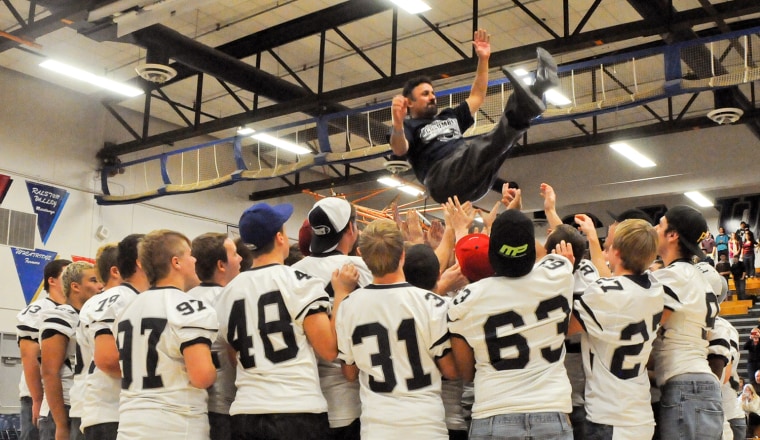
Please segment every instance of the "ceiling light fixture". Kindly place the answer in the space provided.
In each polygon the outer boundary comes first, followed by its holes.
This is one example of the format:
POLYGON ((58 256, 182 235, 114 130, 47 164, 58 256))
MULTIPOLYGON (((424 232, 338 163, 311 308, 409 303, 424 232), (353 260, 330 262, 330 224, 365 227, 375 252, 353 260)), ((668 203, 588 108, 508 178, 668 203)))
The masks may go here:
POLYGON ((697 191, 690 191, 683 194, 694 202, 701 207, 711 207, 715 205, 708 199, 704 195, 697 191))
POLYGON ((69 65, 50 59, 48 59, 39 65, 44 68, 71 78, 77 80, 91 84, 120 94, 129 97, 134 97, 144 94, 143 90, 100 76, 91 73, 69 65))
POLYGON ((259 141, 290 152, 297 154, 308 154, 312 153, 312 150, 306 148, 291 142, 263 133, 257 133, 259 134, 254 134, 250 137, 259 141))
POLYGON ((655 167, 656 165, 652 160, 642 154, 632 147, 626 143, 622 142, 610 143, 610 147, 638 166, 644 168, 655 167))
POLYGON ((240 126, 237 131, 237 135, 243 136, 247 136, 251 135, 256 132, 255 131, 254 129, 244 126, 240 126))
POLYGON ((417 185, 412 183, 407 182, 398 176, 392 175, 393 176, 382 177, 377 179, 378 182, 390 187, 397 189, 413 196, 420 196, 424 194, 425 190, 417 185))
POLYGON ((416 14, 430 10, 432 8, 422 0, 392 0, 390 1, 407 12, 411 14, 416 14))

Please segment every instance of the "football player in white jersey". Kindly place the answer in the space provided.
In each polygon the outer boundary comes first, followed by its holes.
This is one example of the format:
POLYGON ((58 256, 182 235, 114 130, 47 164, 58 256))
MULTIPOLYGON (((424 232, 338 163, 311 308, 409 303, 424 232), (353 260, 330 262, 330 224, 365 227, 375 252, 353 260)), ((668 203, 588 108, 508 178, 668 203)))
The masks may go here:
POLYGON ((441 375, 454 380, 458 376, 450 349, 449 335, 446 323, 446 301, 432 292, 417 288, 406 282, 403 271, 404 255, 403 235, 393 220, 380 219, 372 222, 364 230, 359 240, 359 251, 373 275, 373 283, 352 293, 337 312, 336 329, 338 337, 339 357, 344 363, 343 372, 349 380, 359 379, 362 406, 361 421, 361 438, 365 440, 399 438, 448 439, 441 396, 441 375))
MULTIPOLYGON (((348 263, 353 264, 359 272, 359 287, 372 283, 372 274, 359 256, 349 256, 359 235, 356 220, 355 208, 347 200, 336 197, 327 197, 316 202, 308 215, 308 223, 311 229, 311 238, 309 246, 309 255, 296 263, 292 267, 322 281, 328 294, 333 298, 333 288, 330 282, 333 272, 348 263)), ((321 388, 328 405, 328 417, 333 440, 360 439, 360 423, 359 419, 361 407, 358 382, 348 382, 342 374, 339 362, 329 362, 319 359, 318 366, 321 388)), ((299 233, 299 243, 302 234, 299 233)))
MULTIPOLYGON (((195 269, 201 284, 187 292, 190 296, 214 307, 223 288, 236 276, 240 273, 242 257, 237 254, 235 243, 223 233, 205 233, 195 238, 192 242, 192 255, 197 259, 195 269)), ((208 412, 211 440, 230 440, 232 436, 229 409, 235 397, 235 367, 231 362, 227 352, 226 344, 217 337, 211 346, 212 352, 212 357, 217 368, 217 378, 213 386, 209 388, 208 412)))
MULTIPOLYGON (((721 384, 722 400, 724 415, 723 435, 722 440, 745 439, 747 430, 746 415, 737 396, 737 392, 732 388, 731 377, 738 377, 736 370, 739 359, 739 336, 737 331, 728 320, 718 316, 715 321, 715 326, 708 334, 708 362, 714 374, 718 377, 721 384)), ((722 304, 728 295, 728 288, 727 281, 716 269, 711 263, 702 261, 694 266, 699 269, 718 297, 718 304, 722 304)))
POLYGON ((83 433, 76 431, 72 432, 69 414, 72 398, 81 399, 80 391, 71 394, 76 366, 81 356, 77 353, 76 330, 79 324, 78 313, 87 300, 101 291, 103 286, 97 278, 97 271, 91 263, 79 261, 69 264, 63 272, 61 282, 67 303, 45 311, 42 317, 43 322, 40 328, 41 370, 45 393, 41 414, 49 413, 47 417, 41 416, 39 422, 40 440, 66 439, 83 438, 83 433))
POLYGON ((702 214, 694 208, 680 205, 670 208, 660 220, 656 227, 658 234, 658 252, 666 266, 656 272, 656 278, 663 284, 665 292, 665 309, 662 321, 662 326, 654 343, 652 353, 657 384, 661 392, 659 421, 661 437, 665 439, 688 438, 720 439, 723 421, 722 400, 720 386, 707 361, 708 347, 707 334, 712 329, 719 310, 715 293, 698 268, 691 263, 691 256, 702 256, 699 244, 708 229, 702 214))
MULTIPOLYGON (((573 226, 566 224, 552 225, 550 220, 551 231, 544 244, 544 250, 548 255, 563 240, 572 246, 574 256, 573 273, 574 282, 573 293, 573 298, 578 299, 586 289, 590 285, 599 279, 599 272, 590 260, 583 258, 587 244, 587 239, 573 226)), ((572 389, 572 403, 573 407, 570 417, 573 428, 575 440, 581 440, 585 439, 584 429, 586 416, 584 395, 586 382, 581 353, 581 334, 574 334, 567 337, 565 341, 565 349, 566 353, 564 363, 572 389)), ((547 215, 547 220, 552 216, 547 215)))
POLYGON ((536 262, 535 234, 532 221, 519 211, 508 210, 498 216, 492 227, 489 246, 489 259, 496 275, 469 285, 454 299, 448 313, 453 351, 459 371, 464 380, 475 380, 475 395, 469 439, 520 438, 531 436, 535 438, 572 440, 573 434, 568 415, 571 411, 571 388, 564 364, 564 346, 573 292, 573 264, 565 255, 573 256, 571 247, 559 245, 561 254, 548 254, 536 262))
POLYGON ((61 276, 66 266, 70 264, 71 260, 60 259, 49 262, 43 269, 43 282, 44 294, 17 314, 17 339, 21 355, 21 359, 23 368, 19 385, 21 400, 21 412, 20 416, 21 428, 20 440, 39 440, 39 435, 37 424, 43 399, 43 392, 42 379, 40 371, 40 351, 39 330, 41 323, 43 311, 65 303, 61 281, 61 276))
MULTIPOLYGON (((440 263, 434 250, 428 244, 417 244, 406 248, 403 268, 405 279, 413 286, 439 294, 448 304, 453 298, 447 295, 449 288, 444 286, 442 290, 437 290, 439 282, 444 276, 440 271, 440 263)), ((464 408, 462 404, 464 384, 461 379, 451 380, 443 378, 441 391, 445 414, 445 419, 449 440, 468 440, 468 425, 465 419, 464 408)), ((453 273, 453 279, 450 273, 445 276, 462 284, 452 286, 457 289, 467 284, 468 280, 457 267, 453 266, 446 270, 453 273)), ((463 264, 467 264, 467 260, 460 260, 463 264)), ((487 249, 487 240, 484 245, 487 249)))
POLYGON ((651 438, 654 431, 654 418, 650 404, 649 383, 646 366, 663 311, 663 287, 646 269, 657 254, 657 233, 650 223, 643 220, 626 220, 617 225, 614 241, 609 246, 607 256, 613 276, 599 279, 574 301, 573 315, 570 326, 570 334, 583 332, 581 343, 586 377, 585 395, 586 421, 585 432, 586 438, 597 440, 635 440, 651 438))
POLYGON ((114 326, 116 319, 126 307, 137 295, 150 287, 144 271, 137 265, 138 253, 138 244, 145 234, 130 234, 118 243, 116 264, 122 283, 118 286, 112 287, 85 304, 80 313, 80 325, 77 331, 77 339, 83 359, 87 369, 84 384, 82 426, 86 440, 115 440, 117 436, 119 416, 119 402, 121 387, 121 372, 119 364, 119 355, 114 334, 114 326))
MULTIPOLYGON (((237 392, 230 409, 233 431, 238 439, 319 439, 330 438, 326 402, 320 390, 316 354, 330 362, 337 356, 334 328, 329 317, 330 303, 322 281, 283 264, 289 252, 289 242, 284 225, 293 213, 292 204, 271 205, 259 202, 242 213, 239 226, 242 239, 252 247, 254 257, 252 269, 242 273, 228 284, 220 295, 216 306, 219 314, 220 336, 233 348, 237 358, 236 382, 237 392)), ((332 282, 335 292, 335 308, 339 307, 342 297, 353 289, 358 273, 352 268, 353 285, 347 287, 334 276, 332 282)))
POLYGON ((139 244, 138 252, 140 264, 153 288, 139 294, 122 312, 116 323, 122 380, 119 425, 117 439, 124 440, 160 437, 167 440, 209 440, 209 426, 207 414, 207 390, 216 380, 216 370, 212 360, 210 346, 216 338, 218 322, 213 307, 184 293, 199 283, 195 270, 195 258, 191 255, 190 240, 181 233, 167 230, 157 230, 146 235, 139 244))
POLYGON ((99 279, 103 284, 103 291, 107 290, 113 287, 119 286, 123 281, 118 269, 118 243, 115 242, 106 244, 100 247, 96 254, 96 261, 95 265, 99 279))

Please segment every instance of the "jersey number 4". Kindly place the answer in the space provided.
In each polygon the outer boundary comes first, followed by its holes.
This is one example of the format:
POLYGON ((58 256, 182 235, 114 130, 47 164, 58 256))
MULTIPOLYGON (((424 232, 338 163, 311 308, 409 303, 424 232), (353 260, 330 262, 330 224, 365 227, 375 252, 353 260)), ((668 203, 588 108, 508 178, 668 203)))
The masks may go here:
MULTIPOLYGON (((280 363, 295 358, 298 352, 298 346, 291 322, 289 313, 279 290, 260 295, 257 306, 259 335, 263 344, 265 357, 273 363, 280 363), (273 306, 277 308, 279 318, 274 321, 266 322, 266 306, 273 306), (269 335, 280 333, 286 347, 276 350, 269 335)), ((239 360, 243 368, 248 369, 256 366, 253 350, 253 337, 249 334, 246 316, 247 309, 244 298, 234 301, 230 312, 227 336, 228 343, 239 353, 239 360)))

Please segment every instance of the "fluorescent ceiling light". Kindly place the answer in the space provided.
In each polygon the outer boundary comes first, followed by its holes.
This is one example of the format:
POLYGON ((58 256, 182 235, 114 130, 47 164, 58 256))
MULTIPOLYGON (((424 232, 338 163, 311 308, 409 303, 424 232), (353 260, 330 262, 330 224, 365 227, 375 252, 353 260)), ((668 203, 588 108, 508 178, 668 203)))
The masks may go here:
POLYGON ((253 129, 248 127, 242 126, 244 127, 239 127, 237 131, 237 134, 241 136, 246 136, 251 135, 256 131, 253 129))
POLYGON ((528 75, 529 72, 527 70, 520 68, 516 68, 518 69, 514 69, 514 73, 519 76, 522 77, 528 75))
POLYGON ((100 76, 91 73, 50 59, 41 63, 40 66, 47 69, 80 81, 86 82, 111 91, 130 97, 134 97, 144 94, 143 90, 100 76))
POLYGON ((425 193, 424 192, 424 191, 414 185, 406 184, 398 187, 399 190, 404 192, 413 196, 419 196, 425 193))
POLYGON ((653 167, 657 165, 650 159, 642 154, 626 143, 622 142, 610 143, 610 147, 640 167, 644 168, 653 167))
POLYGON ((424 189, 420 188, 419 186, 405 181, 397 176, 388 176, 386 177, 382 177, 377 179, 378 182, 390 187, 395 188, 408 194, 415 196, 419 196, 425 193, 424 189))
POLYGON ((301 146, 285 140, 278 138, 272 136, 264 133, 261 133, 250 136, 259 141, 290 152, 297 154, 309 154, 313 152, 311 150, 301 146))
POLYGON ((407 12, 411 14, 416 14, 427 11, 431 9, 431 7, 421 0, 391 0, 391 2, 395 4, 407 12))
POLYGON ((711 207, 715 205, 712 202, 699 192, 695 191, 690 191, 683 194, 694 202, 701 207, 711 207))
POLYGON ((390 187, 398 187, 402 185, 404 184, 398 180, 392 177, 384 177, 376 179, 378 182, 390 187))

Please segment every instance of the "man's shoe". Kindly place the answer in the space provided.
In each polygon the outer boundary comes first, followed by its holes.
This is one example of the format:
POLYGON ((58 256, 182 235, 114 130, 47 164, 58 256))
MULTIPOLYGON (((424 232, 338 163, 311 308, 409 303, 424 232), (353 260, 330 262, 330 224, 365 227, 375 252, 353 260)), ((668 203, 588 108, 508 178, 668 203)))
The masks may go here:
POLYGON ((507 104, 505 111, 511 125, 517 128, 528 126, 530 121, 544 112, 546 108, 542 95, 549 89, 559 85, 556 63, 549 53, 541 48, 537 48, 537 58, 538 62, 536 76, 536 80, 532 86, 528 86, 514 72, 510 67, 501 66, 501 70, 513 86, 514 92, 507 104))

